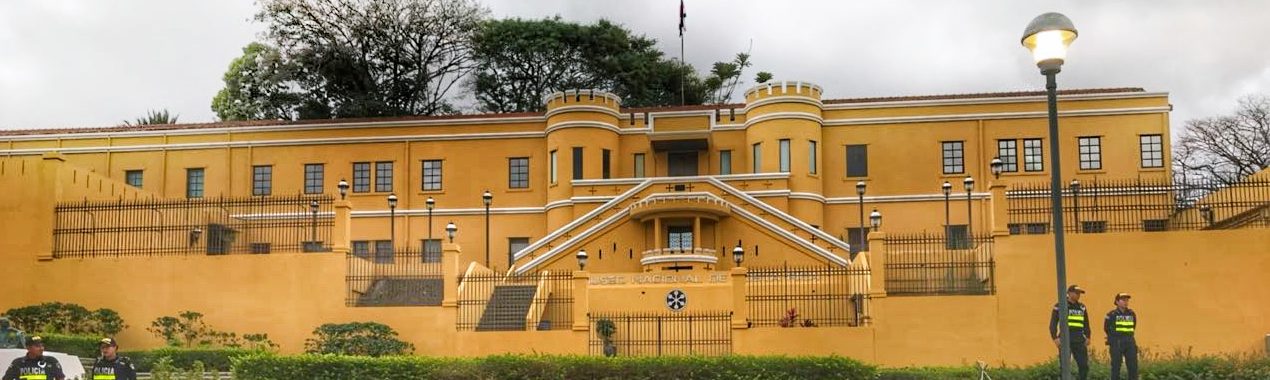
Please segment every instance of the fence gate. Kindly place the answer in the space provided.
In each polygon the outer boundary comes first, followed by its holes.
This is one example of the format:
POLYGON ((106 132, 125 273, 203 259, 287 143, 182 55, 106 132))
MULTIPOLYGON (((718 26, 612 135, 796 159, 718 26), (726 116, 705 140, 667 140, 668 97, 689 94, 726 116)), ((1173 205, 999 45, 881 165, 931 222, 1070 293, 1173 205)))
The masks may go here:
POLYGON ((589 354, 594 355, 605 355, 607 346, 610 353, 617 356, 708 355, 726 355, 732 352, 731 312, 681 312, 679 313, 655 313, 589 314, 590 325, 589 340, 589 354), (597 332, 597 325, 612 322, 613 331, 611 337, 606 339, 597 332))

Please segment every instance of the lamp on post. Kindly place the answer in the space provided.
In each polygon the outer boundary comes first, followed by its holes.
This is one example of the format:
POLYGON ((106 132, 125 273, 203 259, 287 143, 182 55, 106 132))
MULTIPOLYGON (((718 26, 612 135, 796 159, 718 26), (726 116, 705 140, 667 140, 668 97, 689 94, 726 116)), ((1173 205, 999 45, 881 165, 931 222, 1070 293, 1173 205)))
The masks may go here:
MULTIPOLYGON (((490 253, 490 206, 492 203, 493 195, 487 190, 485 190, 482 196, 482 200, 485 210, 485 261, 486 267, 490 266, 489 251, 490 253)), ((511 258, 509 252, 509 268, 511 264, 511 258)))
POLYGON ((966 176, 963 181, 967 199, 967 221, 966 230, 967 246, 973 246, 972 240, 973 238, 972 229, 972 192, 975 180, 970 176, 966 176))
MULTIPOLYGON (((1057 111, 1056 76, 1060 71, 1065 59, 1068 46, 1076 39, 1078 33, 1071 20, 1059 13, 1050 12, 1036 17, 1026 26, 1021 43, 1032 53, 1034 61, 1046 79, 1049 128, 1049 143, 1051 162, 1050 177, 1051 218, 1053 223, 1057 282, 1057 301, 1059 315, 1067 315, 1068 309, 1065 299, 1066 287, 1065 246, 1061 205, 1061 169, 1057 111)), ((1066 334, 1060 334, 1060 371, 1064 380, 1069 380, 1071 376, 1067 359, 1070 355, 1070 337, 1066 334)))
POLYGON ((312 216, 311 225, 311 238, 310 240, 311 244, 317 244, 317 224, 319 208, 319 202, 316 200, 311 200, 309 204, 310 211, 312 216))
POLYGON ((945 238, 948 239, 950 234, 950 197, 952 185, 948 181, 944 181, 941 186, 942 192, 944 196, 945 202, 945 225, 944 223, 945 231, 945 238))
POLYGON ((742 246, 741 240, 738 240, 738 244, 732 249, 733 260, 738 268, 744 259, 744 250, 742 246))
POLYGON ((350 186, 348 182, 344 179, 340 179, 337 186, 341 200, 345 199, 350 186))
POLYGON ((579 266, 579 270, 585 270, 585 267, 588 261, 588 255, 584 249, 583 249, 578 251, 578 252, 575 256, 577 260, 579 266))
POLYGON ((870 223, 873 231, 877 232, 881 224, 882 220, 882 215, 875 207, 870 214, 870 223))
POLYGON ((1003 170, 1004 163, 999 157, 995 157, 991 160, 990 165, 991 171, 994 175, 994 179, 998 179, 1003 170))
POLYGON ((431 240, 432 236, 433 225, 432 223, 433 211, 435 207, 435 201, 432 197, 428 197, 425 202, 425 206, 428 212, 428 239, 431 240))
POLYGON ((852 246, 852 252, 854 253, 859 252, 859 246, 861 246, 865 240, 865 232, 866 228, 864 224, 864 210, 863 197, 866 191, 866 183, 863 181, 858 181, 855 186, 857 192, 858 198, 859 218, 858 223, 859 229, 858 233, 859 239, 856 245, 852 246))
POLYGON ((450 221, 446 226, 446 232, 450 243, 453 243, 458 230, 458 229, 454 222, 450 221))
POLYGON ((1073 179, 1069 184, 1072 190, 1073 212, 1074 221, 1073 226, 1075 233, 1080 233, 1084 231, 1081 225, 1079 213, 1079 193, 1081 185, 1078 179, 1073 179))
POLYGON ((394 192, 387 197, 388 205, 390 209, 390 242, 391 246, 390 250, 395 250, 395 208, 397 207, 398 199, 394 192))

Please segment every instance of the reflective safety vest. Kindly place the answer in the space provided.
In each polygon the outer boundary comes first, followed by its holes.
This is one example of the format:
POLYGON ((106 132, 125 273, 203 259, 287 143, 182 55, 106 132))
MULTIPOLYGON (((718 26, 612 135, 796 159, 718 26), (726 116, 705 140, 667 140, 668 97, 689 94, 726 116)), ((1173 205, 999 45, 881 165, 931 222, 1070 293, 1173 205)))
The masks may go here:
POLYGON ((108 374, 94 373, 92 380, 114 380, 116 379, 116 375, 112 373, 108 374))
POLYGON ((48 380, 48 374, 25 374, 19 376, 19 380, 48 380))
POLYGON ((1074 309, 1069 309, 1069 313, 1067 317, 1067 324, 1070 328, 1077 329, 1083 329, 1086 325, 1087 321, 1087 317, 1081 309, 1077 308, 1072 308, 1074 309))

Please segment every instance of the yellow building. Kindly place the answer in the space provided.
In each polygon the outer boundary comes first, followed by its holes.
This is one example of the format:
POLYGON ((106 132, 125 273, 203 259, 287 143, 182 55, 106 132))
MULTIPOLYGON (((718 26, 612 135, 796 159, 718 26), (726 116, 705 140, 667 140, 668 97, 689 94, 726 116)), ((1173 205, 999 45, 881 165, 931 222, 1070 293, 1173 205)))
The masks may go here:
MULTIPOLYGON (((264 121, 68 130, 19 130, 0 133, 1 218, 9 226, 0 247, 0 264, 20 277, 18 296, 0 300, 0 309, 54 300, 117 309, 133 325, 122 338, 157 346, 142 322, 188 309, 205 312, 210 323, 237 331, 266 331, 290 353, 321 323, 371 319, 390 324, 427 355, 476 355, 500 352, 600 353, 609 344, 621 354, 842 354, 889 365, 960 363, 975 360, 1023 365, 1053 355, 1043 332, 1055 291, 1047 196, 1050 158, 1044 95, 1030 92, 822 100, 822 89, 813 83, 786 81, 760 85, 745 92, 745 104, 632 109, 604 91, 569 91, 549 96, 545 113, 284 122, 264 121), (612 344, 595 335, 593 325, 602 318, 619 322, 612 344)), ((1270 194, 1264 178, 1236 186, 1239 196, 1195 202, 1171 180, 1168 94, 1120 88, 1060 91, 1061 159, 1069 213, 1069 280, 1091 289, 1091 310, 1109 308, 1111 293, 1131 291, 1139 311, 1155 322, 1142 328, 1143 345, 1164 349, 1189 346, 1202 352, 1263 351, 1263 335, 1270 331, 1270 304, 1230 309, 1202 305, 1270 298, 1265 286, 1237 295, 1214 293, 1270 270, 1265 220, 1270 194), (1201 305, 1192 316, 1167 311, 1179 296, 1194 296, 1201 305)))

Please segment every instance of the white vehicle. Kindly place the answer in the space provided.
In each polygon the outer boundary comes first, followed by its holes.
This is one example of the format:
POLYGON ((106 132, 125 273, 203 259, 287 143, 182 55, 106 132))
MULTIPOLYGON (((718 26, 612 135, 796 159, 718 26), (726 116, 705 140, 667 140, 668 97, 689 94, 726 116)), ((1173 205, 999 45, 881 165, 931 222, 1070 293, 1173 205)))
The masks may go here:
MULTIPOLYGON (((86 373, 80 360, 77 356, 61 353, 45 351, 44 355, 56 358, 61 365, 67 380, 86 380, 86 373)), ((25 349, 0 349, 0 368, 1 375, 15 359, 25 356, 27 352, 25 349)))

